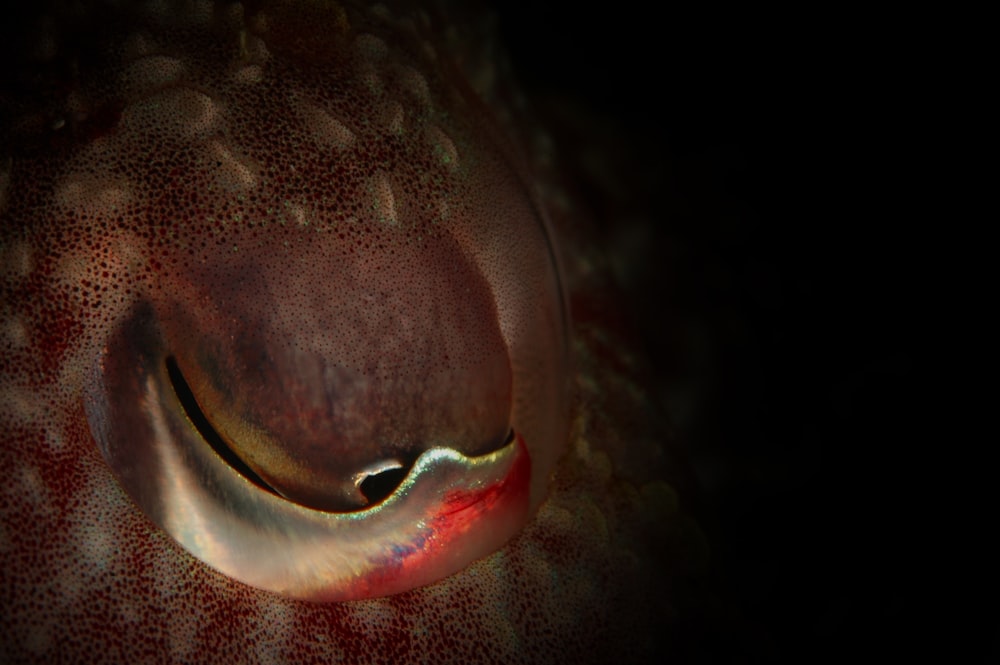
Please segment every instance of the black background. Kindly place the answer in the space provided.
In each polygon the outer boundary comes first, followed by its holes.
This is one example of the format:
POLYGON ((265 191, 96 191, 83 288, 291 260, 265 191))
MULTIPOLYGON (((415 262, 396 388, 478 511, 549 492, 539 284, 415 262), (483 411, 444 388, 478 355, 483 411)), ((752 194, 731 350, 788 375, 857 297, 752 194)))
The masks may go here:
POLYGON ((712 627, 699 626, 683 652, 695 662, 837 662, 904 658, 940 646, 941 616, 952 610, 932 599, 930 579, 938 572, 926 553, 945 537, 947 520, 938 513, 935 479, 919 471, 931 456, 946 454, 931 447, 926 396, 932 391, 930 352, 919 341, 932 318, 934 254, 927 251, 900 168, 914 148, 901 100, 911 71, 891 38, 891 26, 870 15, 739 11, 679 6, 548 2, 499 7, 500 24, 518 76, 551 123, 570 164, 585 164, 587 151, 603 154, 600 167, 578 166, 583 192, 599 191, 613 169, 619 190, 594 199, 609 247, 620 259, 619 277, 657 379, 653 390, 691 461, 700 492, 687 502, 706 532, 723 607, 712 627))

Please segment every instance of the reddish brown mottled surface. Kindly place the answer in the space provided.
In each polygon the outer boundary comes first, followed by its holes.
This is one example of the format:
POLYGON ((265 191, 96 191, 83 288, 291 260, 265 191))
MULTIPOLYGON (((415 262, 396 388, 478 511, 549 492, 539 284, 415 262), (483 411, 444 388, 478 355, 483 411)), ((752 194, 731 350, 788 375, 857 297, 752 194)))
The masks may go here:
MULTIPOLYGON (((671 604, 668 584, 684 529, 673 490, 666 482, 662 441, 643 435, 644 395, 632 378, 637 368, 606 306, 604 265, 576 209, 558 183, 545 141, 508 110, 518 102, 498 81, 485 31, 472 21, 461 35, 443 26, 442 13, 352 6, 348 12, 324 3, 265 3, 264 14, 195 2, 179 19, 172 8, 138 12, 139 28, 100 56, 116 65, 107 71, 87 61, 51 97, 59 104, 31 106, 15 94, 0 165, 0 341, 0 424, 5 482, 0 489, 0 609, 0 660, 46 662, 625 662, 655 658, 667 636, 671 604), (297 247, 315 252, 315 238, 343 227, 354 235, 346 250, 357 267, 384 250, 379 222, 392 226, 442 199, 454 205, 437 216, 508 210, 522 196, 543 208, 553 225, 574 326, 570 341, 573 366, 568 440, 532 441, 532 467, 556 470, 533 480, 538 513, 508 546, 437 584, 389 598, 323 605, 292 601, 233 582, 187 554, 143 515, 121 488, 94 443, 84 411, 85 376, 117 324, 139 298, 198 297, 184 279, 244 251, 258 255, 272 274, 283 260, 290 268, 276 284, 298 288, 315 274, 294 272, 297 247), (419 139, 399 105, 374 103, 380 95, 352 96, 329 66, 367 30, 400 37, 402 47, 429 49, 412 63, 421 73, 394 63, 364 85, 402 90, 411 110, 434 100, 451 133, 443 139, 429 123, 419 139), (495 182, 476 181, 459 191, 446 191, 456 153, 514 165, 495 182), (193 52, 185 35, 193 29, 216 35, 217 51, 193 52), (318 163, 324 153, 357 150, 350 162, 318 163), (492 154, 467 149, 478 141, 497 146, 492 154)), ((506 218, 500 213, 478 233, 429 236, 445 253, 428 255, 448 270, 448 247, 459 246, 500 291, 507 289, 501 251, 529 251, 529 240, 488 226, 506 218)), ((514 367, 515 392, 545 383, 547 364, 539 357, 537 367, 514 367)), ((498 297, 500 320, 522 293, 513 285, 498 297)), ((70 47, 54 39, 50 61, 70 47)), ((291 308, 280 316, 309 316, 291 308)))

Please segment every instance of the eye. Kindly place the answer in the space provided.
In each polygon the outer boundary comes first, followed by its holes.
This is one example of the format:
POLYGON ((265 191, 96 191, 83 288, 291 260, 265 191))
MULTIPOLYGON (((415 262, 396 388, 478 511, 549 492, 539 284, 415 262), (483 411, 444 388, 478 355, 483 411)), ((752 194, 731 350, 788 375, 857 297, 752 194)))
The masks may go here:
POLYGON ((96 442, 126 491, 156 524, 202 561, 247 584, 299 598, 341 600, 395 593, 438 580, 502 546, 524 523, 541 498, 564 432, 561 373, 564 363, 558 298, 513 303, 514 311, 499 310, 494 289, 456 254, 450 264, 428 252, 432 243, 366 255, 361 263, 386 261, 363 280, 357 280, 358 265, 333 261, 337 244, 288 247, 288 256, 263 253, 168 277, 172 288, 155 291, 136 305, 118 326, 92 373, 85 406, 96 442), (530 313, 550 309, 540 328, 530 313), (294 273, 283 269, 295 256, 301 262, 294 273), (504 332, 503 319, 518 324, 504 332), (378 298, 365 297, 376 286, 378 298))
MULTIPOLYGON (((229 78, 187 81, 219 52, 195 33, 187 52, 201 54, 206 62, 157 53, 150 66, 168 64, 170 81, 128 99, 117 125, 74 165, 84 173, 125 173, 114 184, 115 201, 141 202, 122 223, 137 237, 149 238, 146 270, 89 374, 84 404, 94 439, 124 489, 147 516, 195 557, 239 581, 298 599, 349 600, 397 593, 437 581, 498 549, 519 530, 545 496, 546 483, 565 440, 567 356, 564 305, 550 237, 523 177, 469 98, 441 92, 448 82, 417 73, 418 60, 394 53, 376 33, 338 32, 321 65, 302 61, 301 45, 275 35, 253 36, 245 50, 258 60, 223 66, 229 78)), ((124 68, 133 81, 156 76, 141 57, 124 68)))

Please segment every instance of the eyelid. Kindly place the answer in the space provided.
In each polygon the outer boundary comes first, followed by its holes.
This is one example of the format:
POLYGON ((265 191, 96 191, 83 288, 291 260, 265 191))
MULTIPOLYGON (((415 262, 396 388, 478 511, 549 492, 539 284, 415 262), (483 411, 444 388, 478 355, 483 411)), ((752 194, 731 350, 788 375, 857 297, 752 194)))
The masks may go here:
POLYGON ((161 353, 149 317, 139 315, 112 353, 106 350, 89 385, 86 407, 94 436, 108 461, 119 470, 122 482, 149 515, 186 549, 221 572, 250 585, 296 598, 319 601, 339 601, 392 594, 436 581, 451 573, 451 561, 458 557, 479 558, 497 549, 519 529, 526 516, 531 464, 523 438, 516 436, 497 451, 471 458, 449 448, 432 448, 422 453, 396 490, 384 500, 359 511, 334 513, 299 505, 258 487, 207 445, 191 422, 172 387, 165 363, 156 360, 161 353), (137 345, 151 352, 131 355, 137 345))

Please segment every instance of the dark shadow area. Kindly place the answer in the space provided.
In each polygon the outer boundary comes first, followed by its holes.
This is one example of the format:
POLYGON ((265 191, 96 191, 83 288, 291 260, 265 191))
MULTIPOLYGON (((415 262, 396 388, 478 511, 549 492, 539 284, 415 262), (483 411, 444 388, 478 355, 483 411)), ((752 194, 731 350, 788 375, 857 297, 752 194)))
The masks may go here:
POLYGON ((700 492, 686 499, 710 539, 716 587, 728 612, 696 619, 687 648, 695 662, 849 662, 856 654, 895 659, 927 649, 932 635, 913 636, 924 615, 921 554, 927 479, 917 471, 919 442, 926 441, 929 361, 918 340, 932 291, 919 234, 911 228, 892 169, 900 155, 892 117, 894 85, 878 55, 883 34, 875 23, 853 24, 846 17, 765 15, 750 7, 736 14, 656 4, 656 16, 625 5, 588 10, 567 1, 501 7, 501 26, 519 78, 549 125, 599 219, 656 381, 655 398, 677 428, 677 443, 690 459, 700 492))

